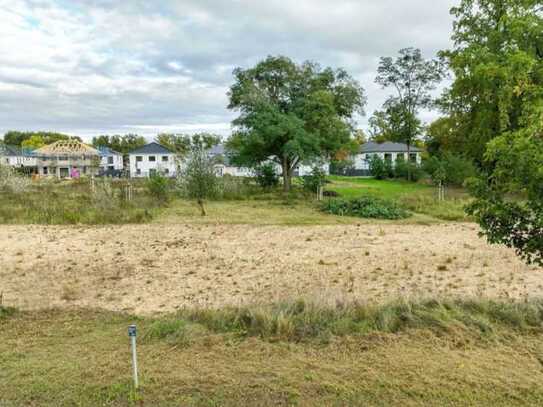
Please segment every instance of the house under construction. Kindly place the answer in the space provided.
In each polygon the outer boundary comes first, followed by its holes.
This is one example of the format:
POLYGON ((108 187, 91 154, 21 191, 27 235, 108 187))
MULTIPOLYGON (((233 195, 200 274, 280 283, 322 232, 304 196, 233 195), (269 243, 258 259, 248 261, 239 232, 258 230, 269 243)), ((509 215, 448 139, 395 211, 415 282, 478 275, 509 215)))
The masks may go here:
POLYGON ((58 178, 78 178, 83 175, 96 175, 99 169, 100 159, 99 151, 83 143, 76 140, 62 140, 35 150, 34 153, 36 157, 37 163, 38 174, 44 176, 55 176, 58 178))

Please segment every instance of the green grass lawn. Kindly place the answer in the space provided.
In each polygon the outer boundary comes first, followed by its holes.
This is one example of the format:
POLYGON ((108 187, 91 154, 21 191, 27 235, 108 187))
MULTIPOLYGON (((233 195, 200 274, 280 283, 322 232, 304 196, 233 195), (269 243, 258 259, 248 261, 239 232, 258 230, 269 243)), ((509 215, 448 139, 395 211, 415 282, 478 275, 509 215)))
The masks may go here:
POLYGON ((326 189, 337 192, 346 199, 362 196, 371 196, 396 201, 407 209, 419 215, 425 215, 435 219, 455 221, 466 221, 470 220, 464 211, 464 207, 470 201, 470 197, 464 189, 454 188, 448 188, 446 194, 446 201, 438 202, 436 198, 437 192, 435 186, 398 180, 377 180, 372 178, 332 176, 328 178, 331 182, 327 185, 326 189))
POLYGON ((372 310, 366 308, 311 311, 296 306, 289 311, 280 308, 273 313, 251 308, 237 310, 188 311, 176 316, 146 317, 90 310, 60 310, 8 313, 0 311, 0 405, 4 407, 27 406, 55 407, 70 406, 342 406, 438 406, 471 405, 484 406, 543 405, 541 358, 543 343, 538 305, 493 305, 475 304, 456 305, 431 303, 418 307, 390 306, 372 310), (126 327, 132 323, 139 325, 138 350, 141 389, 134 393, 131 384, 130 350, 126 327))

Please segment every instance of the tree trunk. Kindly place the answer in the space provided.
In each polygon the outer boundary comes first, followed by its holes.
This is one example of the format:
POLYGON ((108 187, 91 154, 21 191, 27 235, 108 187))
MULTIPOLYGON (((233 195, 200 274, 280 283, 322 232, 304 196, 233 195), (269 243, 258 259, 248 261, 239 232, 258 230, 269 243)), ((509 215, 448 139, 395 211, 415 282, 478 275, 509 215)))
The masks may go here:
POLYGON ((409 141, 405 144, 407 144, 407 164, 408 162, 407 169, 407 180, 410 181, 411 181, 411 153, 410 155, 411 149, 411 145, 409 141))
POLYGON ((284 156, 282 163, 283 183, 283 187, 284 193, 286 193, 290 192, 291 182, 290 165, 289 167, 288 159, 284 156))
POLYGON ((200 206, 201 212, 201 216, 206 216, 206 213, 204 205, 204 201, 202 199, 198 199, 197 201, 199 208, 200 206))

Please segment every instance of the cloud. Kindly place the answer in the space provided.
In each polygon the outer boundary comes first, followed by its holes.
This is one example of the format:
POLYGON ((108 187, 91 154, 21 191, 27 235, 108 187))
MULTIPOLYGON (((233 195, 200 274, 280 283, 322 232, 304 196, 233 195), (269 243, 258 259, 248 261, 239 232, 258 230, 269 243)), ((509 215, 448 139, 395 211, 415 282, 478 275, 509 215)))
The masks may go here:
MULTIPOLYGON (((232 70, 238 66, 248 67, 268 55, 285 54, 298 61, 312 59, 325 66, 344 67, 361 82, 368 94, 370 113, 381 105, 388 93, 373 83, 380 56, 395 54, 401 47, 414 46, 421 48, 428 58, 449 45, 451 21, 448 11, 455 1, 399 0, 300 0, 286 3, 282 0, 255 1, 251 0, 193 0, 152 2, 141 0, 122 2, 110 0, 56 0, 0 0, 0 134, 10 129, 29 130, 43 129, 62 131, 87 137, 102 133, 138 132, 150 136, 166 129, 177 131, 211 130, 227 134, 233 114, 226 109, 227 101, 226 92, 232 80, 232 70)), ((429 120, 436 116, 429 111, 424 117, 429 120)), ((367 119, 360 119, 363 127, 367 119)))

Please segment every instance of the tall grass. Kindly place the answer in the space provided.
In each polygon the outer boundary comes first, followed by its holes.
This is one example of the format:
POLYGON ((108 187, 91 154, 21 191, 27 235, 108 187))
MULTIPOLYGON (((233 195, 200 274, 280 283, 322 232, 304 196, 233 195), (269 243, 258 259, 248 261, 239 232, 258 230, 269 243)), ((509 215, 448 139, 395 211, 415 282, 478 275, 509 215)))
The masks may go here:
POLYGON ((158 201, 144 192, 134 194, 134 199, 129 202, 125 199, 121 184, 105 180, 97 180, 93 190, 88 180, 62 182, 44 181, 37 182, 28 188, 22 193, 7 192, 0 195, 0 223, 9 224, 111 224, 140 223, 149 221, 153 216, 154 211, 159 205, 158 201))
POLYGON ((220 309, 186 309, 179 311, 176 315, 156 320, 149 326, 145 336, 149 340, 166 339, 172 342, 190 343, 197 336, 212 333, 232 333, 245 337, 255 336, 270 340, 301 341, 316 339, 327 342, 332 336, 363 335, 374 333, 395 333, 412 329, 425 329, 440 334, 455 332, 463 332, 485 338, 489 338, 498 334, 502 329, 515 330, 521 332, 543 332, 543 300, 526 303, 510 303, 481 300, 447 301, 428 300, 421 302, 398 301, 385 305, 371 305, 355 304, 326 307, 300 301, 266 306, 257 306, 235 307, 220 309))

